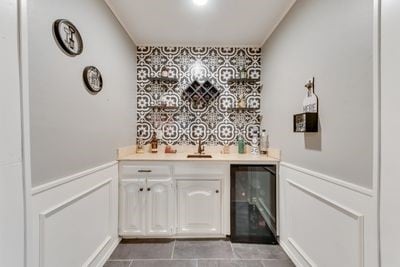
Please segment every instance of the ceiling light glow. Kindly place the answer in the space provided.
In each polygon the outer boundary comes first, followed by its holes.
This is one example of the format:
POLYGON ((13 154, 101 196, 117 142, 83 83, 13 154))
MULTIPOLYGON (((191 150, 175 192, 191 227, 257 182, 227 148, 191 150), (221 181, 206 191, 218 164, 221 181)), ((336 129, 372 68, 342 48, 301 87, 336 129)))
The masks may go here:
POLYGON ((195 5, 202 6, 206 4, 208 0, 193 0, 193 2, 195 5))

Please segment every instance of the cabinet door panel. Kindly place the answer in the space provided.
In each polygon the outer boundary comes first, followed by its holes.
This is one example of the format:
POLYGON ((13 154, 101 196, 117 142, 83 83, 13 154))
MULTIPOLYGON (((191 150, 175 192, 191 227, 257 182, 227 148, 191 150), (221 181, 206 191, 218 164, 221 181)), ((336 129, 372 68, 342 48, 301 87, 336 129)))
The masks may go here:
POLYGON ((147 216, 147 235, 153 235, 157 236, 164 235, 171 235, 173 232, 173 227, 172 227, 174 219, 172 179, 170 178, 168 179, 147 179, 147 192, 146 190, 147 198, 146 210, 147 216))
POLYGON ((133 179, 129 180, 125 180, 121 181, 120 200, 120 235, 130 235, 141 236, 145 234, 145 211, 144 207, 145 203, 145 179, 133 179))
POLYGON ((201 180, 203 181, 196 180, 191 181, 178 181, 178 233, 185 234, 221 234, 221 184, 219 180, 213 181, 201 180))

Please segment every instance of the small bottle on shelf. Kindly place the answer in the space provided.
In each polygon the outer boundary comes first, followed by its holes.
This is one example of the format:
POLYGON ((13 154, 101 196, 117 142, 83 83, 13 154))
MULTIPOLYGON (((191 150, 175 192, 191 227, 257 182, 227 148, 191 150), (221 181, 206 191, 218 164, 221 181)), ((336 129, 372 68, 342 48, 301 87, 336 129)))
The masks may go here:
POLYGON ((242 67, 240 71, 240 79, 246 79, 247 77, 247 73, 245 67, 242 67))
POLYGON ((161 73, 161 77, 164 78, 168 78, 168 69, 164 66, 163 68, 162 66, 161 73))
POLYGON ((151 142, 151 152, 153 153, 157 153, 158 151, 158 142, 157 138, 156 131, 154 131, 153 136, 151 142))
POLYGON ((244 96, 243 95, 242 93, 239 97, 239 99, 237 103, 237 108, 246 108, 247 104, 244 96))

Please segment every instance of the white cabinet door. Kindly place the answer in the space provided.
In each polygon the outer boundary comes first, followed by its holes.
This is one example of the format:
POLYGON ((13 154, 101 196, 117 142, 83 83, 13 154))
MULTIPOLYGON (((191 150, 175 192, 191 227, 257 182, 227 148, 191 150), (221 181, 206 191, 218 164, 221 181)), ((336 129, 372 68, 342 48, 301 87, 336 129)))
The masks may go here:
POLYGON ((177 181, 178 189, 178 226, 177 230, 179 234, 191 234, 195 235, 200 234, 221 234, 221 218, 222 214, 221 207, 221 182, 218 180, 209 181, 205 180, 188 180, 186 181, 177 181))
POLYGON ((157 236, 170 235, 174 233, 173 228, 174 219, 173 198, 173 186, 172 178, 165 179, 147 178, 146 199, 146 208, 147 218, 146 222, 147 228, 147 235, 152 236, 157 236))
POLYGON ((131 179, 129 180, 122 180, 120 184, 120 230, 119 228, 120 235, 124 235, 141 236, 145 234, 145 197, 146 193, 145 188, 145 179, 131 179))

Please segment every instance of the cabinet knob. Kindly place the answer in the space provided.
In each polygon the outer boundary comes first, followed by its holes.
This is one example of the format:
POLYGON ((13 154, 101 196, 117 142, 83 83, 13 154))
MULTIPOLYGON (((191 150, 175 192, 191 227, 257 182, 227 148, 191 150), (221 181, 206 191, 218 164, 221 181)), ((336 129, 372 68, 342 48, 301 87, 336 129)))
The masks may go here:
POLYGON ((219 193, 219 190, 218 189, 214 192, 219 193))
POLYGON ((140 187, 139 191, 143 191, 145 189, 141 188, 140 187))
POLYGON ((147 191, 151 191, 151 188, 147 188, 147 191))

